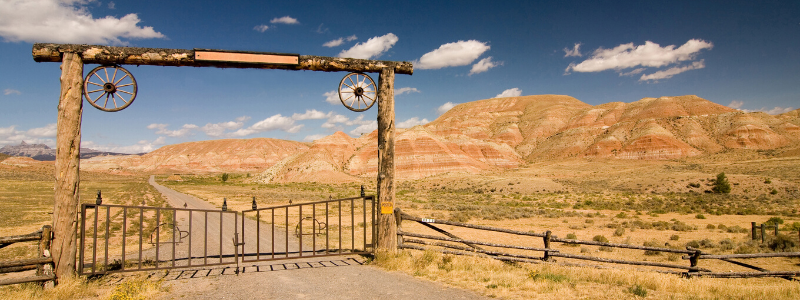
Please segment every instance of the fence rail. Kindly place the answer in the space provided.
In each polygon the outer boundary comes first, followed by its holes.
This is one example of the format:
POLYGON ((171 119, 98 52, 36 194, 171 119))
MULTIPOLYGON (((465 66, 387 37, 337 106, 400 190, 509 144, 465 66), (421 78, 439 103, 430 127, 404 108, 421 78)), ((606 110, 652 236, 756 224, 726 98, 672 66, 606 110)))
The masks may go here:
MULTIPOLYGON (((572 239, 555 238, 549 230, 543 233, 529 232, 451 221, 415 217, 404 213, 399 209, 395 209, 395 215, 398 226, 398 246, 403 249, 432 250, 447 254, 467 255, 487 257, 507 261, 515 261, 535 263, 553 263, 553 257, 590 261, 603 263, 633 265, 683 270, 681 272, 656 270, 660 272, 678 274, 689 277, 698 276, 707 277, 726 278, 767 277, 781 277, 792 280, 792 276, 800 276, 800 271, 772 271, 737 261, 735 259, 785 257, 800 257, 800 252, 761 253, 749 254, 715 255, 705 254, 699 249, 688 247, 684 249, 644 246, 572 239), (551 243, 590 245, 595 246, 684 254, 683 259, 689 260, 689 266, 670 263, 617 259, 565 253, 551 247, 551 243), (439 224, 522 236, 541 237, 544 247, 537 247, 501 244, 491 242, 463 239, 437 226, 439 224), (699 262, 703 259, 717 259, 755 270, 759 272, 714 272, 710 269, 699 267, 699 262), (443 237, 404 231, 402 225, 403 220, 413 221, 447 236, 443 237), (477 245, 490 247, 542 252, 541 256, 522 254, 515 254, 481 248, 477 245), (439 247, 432 248, 424 246, 439 247)), ((588 265, 576 264, 581 266, 603 267, 598 265, 588 265)), ((577 265, 570 263, 558 263, 564 265, 577 265)))
POLYGON ((12 278, 0 280, 0 286, 22 283, 33 282, 41 282, 54 281, 55 277, 52 271, 53 258, 50 255, 50 243, 52 239, 52 233, 51 226, 45 225, 39 230, 29 234, 4 237, 0 237, 0 248, 4 248, 15 243, 35 241, 39 242, 38 258, 23 259, 10 261, 0 261, 0 273, 11 273, 37 269, 36 276, 32 276, 19 278, 12 278))

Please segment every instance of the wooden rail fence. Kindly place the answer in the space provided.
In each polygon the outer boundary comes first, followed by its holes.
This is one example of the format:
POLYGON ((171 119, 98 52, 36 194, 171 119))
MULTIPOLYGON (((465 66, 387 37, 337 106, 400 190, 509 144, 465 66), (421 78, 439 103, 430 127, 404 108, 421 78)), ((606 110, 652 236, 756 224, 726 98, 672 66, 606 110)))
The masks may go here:
MULTIPOLYGON (((792 280, 794 276, 800 276, 800 271, 771 271, 733 259, 777 257, 800 257, 800 252, 759 253, 755 254, 713 255, 703 253, 700 249, 689 247, 678 249, 635 245, 561 238, 555 236, 549 231, 542 233, 530 232, 450 221, 421 218, 409 215, 396 208, 394 212, 397 225, 398 248, 403 249, 430 250, 446 254, 467 255, 485 257, 506 261, 536 263, 554 263, 554 257, 614 264, 618 264, 677 269, 682 271, 666 270, 657 270, 658 272, 676 274, 688 277, 696 276, 722 278, 766 277, 781 277, 792 280), (553 243, 596 246, 684 254, 683 259, 690 261, 688 266, 680 264, 607 258, 566 253, 553 248, 553 243), (433 224, 440 224, 479 230, 542 238, 543 247, 522 246, 463 239, 433 224), (717 272, 698 266, 701 259, 717 259, 755 270, 758 272, 717 272), (403 220, 413 221, 442 234, 446 237, 404 231, 402 225, 403 220), (501 250, 488 250, 479 246, 540 252, 541 255, 501 252, 501 250)), ((599 267, 603 266, 560 262, 559 265, 599 267)))
POLYGON ((0 273, 11 273, 37 269, 36 276, 18 278, 12 278, 0 280, 0 286, 7 285, 30 282, 43 282, 54 281, 55 277, 53 273, 53 260, 50 254, 50 245, 52 238, 52 233, 51 226, 45 225, 39 230, 29 234, 4 237, 0 237, 0 248, 6 247, 12 244, 21 242, 38 241, 39 251, 38 258, 25 259, 9 261, 0 261, 0 273))

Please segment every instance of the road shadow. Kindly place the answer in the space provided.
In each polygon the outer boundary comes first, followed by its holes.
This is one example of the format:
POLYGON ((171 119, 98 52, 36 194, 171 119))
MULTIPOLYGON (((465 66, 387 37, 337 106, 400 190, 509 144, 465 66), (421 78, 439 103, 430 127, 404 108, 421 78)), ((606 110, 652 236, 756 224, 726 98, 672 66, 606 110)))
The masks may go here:
MULTIPOLYGON (((297 270, 357 266, 364 265, 367 260, 365 257, 346 257, 339 259, 320 259, 288 260, 282 262, 270 261, 251 263, 239 266, 238 271, 236 265, 191 268, 151 271, 146 273, 147 279, 170 281, 189 279, 214 277, 223 276, 236 276, 242 274, 247 274, 269 272, 292 271, 297 270)), ((117 284, 130 277, 140 276, 146 272, 133 272, 131 273, 117 273, 106 275, 104 282, 108 284, 117 284)))

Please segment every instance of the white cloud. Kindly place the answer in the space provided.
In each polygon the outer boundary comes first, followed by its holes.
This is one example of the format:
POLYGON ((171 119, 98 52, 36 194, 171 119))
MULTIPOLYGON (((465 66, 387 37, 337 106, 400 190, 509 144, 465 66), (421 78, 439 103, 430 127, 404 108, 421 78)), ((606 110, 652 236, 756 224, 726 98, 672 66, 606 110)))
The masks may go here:
POLYGON ((328 47, 330 48, 339 46, 343 44, 344 42, 344 38, 341 38, 340 36, 340 38, 333 40, 327 42, 323 44, 324 47, 328 47))
POLYGON ((0 127, 0 147, 7 145, 16 145, 24 141, 30 144, 45 144, 51 147, 55 147, 55 138, 57 134, 56 125, 54 122, 43 127, 30 129, 25 131, 16 130, 16 126, 4 127, 6 128, 0 127))
POLYGON ((512 89, 508 89, 497 95, 493 98, 515 97, 517 97, 521 96, 522 91, 518 88, 510 88, 512 89))
POLYGON ((361 125, 354 129, 350 131, 350 134, 355 135, 360 135, 365 133, 369 133, 377 129, 377 121, 369 121, 368 124, 361 125))
POLYGON ((273 18, 270 22, 270 23, 275 24, 299 24, 299 21, 296 19, 289 16, 286 16, 278 18, 273 18))
POLYGON ((563 50, 565 53, 564 57, 582 57, 582 54, 581 54, 579 49, 581 45, 581 43, 575 43, 573 49, 565 48, 563 50))
POLYGON ((340 52, 338 56, 341 57, 345 57, 363 59, 368 59, 378 57, 390 49, 399 39, 397 36, 392 33, 387 34, 382 36, 370 38, 370 39, 363 43, 359 43, 347 50, 340 52))
POLYGON ((395 95, 400 95, 410 93, 420 93, 420 92, 417 88, 411 87, 402 87, 404 88, 396 89, 395 90, 395 95))
POLYGON ((339 39, 332 40, 323 44, 323 46, 328 47, 330 48, 335 47, 342 45, 345 41, 349 42, 357 39, 356 35, 352 35, 345 38, 343 37, 337 38, 339 39))
POLYGON ((451 102, 446 102, 446 103, 437 108, 437 111, 440 115, 443 114, 451 109, 458 104, 451 102))
POLYGON ((619 76, 631 76, 639 74, 646 70, 646 68, 638 68, 627 72, 623 72, 619 73, 619 76))
POLYGON ((333 105, 341 103, 341 101, 338 95, 338 92, 334 90, 335 91, 332 91, 326 92, 322 95, 326 97, 325 101, 333 105))
POLYGON ((17 95, 21 95, 21 92, 17 90, 13 89, 4 89, 3 94, 5 95, 9 95, 13 94, 17 95))
POLYGON ((260 25, 258 25, 253 28, 255 30, 263 33, 264 32, 270 28, 268 25, 262 24, 260 25))
POLYGON ((334 112, 329 112, 327 115, 328 118, 325 123, 322 124, 321 127, 327 129, 341 129, 341 127, 336 124, 342 124, 347 126, 360 125, 367 125, 374 121, 367 121, 363 120, 364 115, 360 115, 352 120, 347 117, 343 115, 337 114, 332 113, 334 112))
POLYGON ((165 138, 166 137, 162 136, 153 141, 141 140, 133 145, 123 146, 112 144, 106 144, 104 145, 98 144, 92 141, 82 141, 81 146, 83 148, 87 148, 106 152, 110 152, 132 154, 145 153, 150 152, 156 149, 165 144, 165 138))
POLYGON ((325 33, 329 31, 329 28, 325 27, 324 28, 324 23, 321 23, 316 30, 316 32, 320 34, 325 33))
POLYGON ((654 80, 667 79, 673 77, 673 76, 690 70, 699 69, 705 68, 704 61, 700 60, 701 61, 694 61, 691 65, 687 65, 682 67, 675 67, 665 70, 658 71, 654 73, 647 75, 643 74, 638 81, 654 80))
POLYGON ((184 124, 181 129, 177 130, 168 130, 167 128, 170 124, 162 124, 154 123, 147 126, 148 129, 157 129, 155 133, 159 135, 163 135, 171 137, 182 137, 190 135, 192 131, 199 128, 197 125, 191 124, 184 124))
POLYGON ((48 138, 57 136, 57 125, 56 123, 52 123, 43 127, 30 129, 26 132, 27 136, 34 137, 42 138, 43 137, 48 137, 48 138))
POLYGON ((467 41, 460 41, 441 45, 438 49, 434 50, 423 55, 415 65, 416 68, 423 69, 438 69, 446 67, 459 66, 467 65, 471 63, 491 47, 486 44, 475 40, 469 40, 467 41))
POLYGON ((326 137, 326 135, 322 134, 317 134, 313 135, 309 135, 307 136, 302 140, 305 142, 312 142, 319 139, 326 137))
POLYGON ((152 27, 136 25, 141 21, 137 14, 131 13, 119 18, 108 16, 101 18, 94 18, 86 7, 92 0, 38 0, 12 1, 4 0, 0 5, 0 34, 6 41, 18 42, 86 43, 91 44, 128 44, 122 39, 133 39, 166 38, 163 34, 155 31, 152 27))
POLYGON ((674 45, 662 47, 658 44, 648 41, 643 45, 636 46, 632 43, 622 44, 611 49, 606 49, 600 48, 594 51, 592 57, 578 64, 570 64, 564 72, 574 71, 579 72, 597 72, 612 69, 618 70, 640 66, 647 67, 660 67, 684 61, 691 60, 703 49, 709 49, 713 48, 713 44, 702 40, 692 39, 676 49, 674 45))
POLYGON ((311 110, 306 110, 306 112, 302 114, 300 114, 296 113, 292 115, 292 119, 295 120, 306 120, 311 119, 315 120, 319 119, 323 119, 327 117, 333 113, 331 111, 327 114, 313 109, 311 110))
POLYGON ((232 121, 217 123, 208 123, 199 129, 207 135, 213 137, 221 137, 226 136, 226 131, 236 130, 244 126, 244 121, 236 121, 232 121))
POLYGON ((423 125, 429 123, 430 121, 426 119, 421 119, 421 120, 417 117, 413 117, 405 121, 397 123, 397 128, 410 128, 419 125, 423 125))
POLYGON ((734 109, 738 109, 742 107, 744 103, 745 102, 741 101, 734 100, 727 106, 734 109))
POLYGON ((472 66, 472 67, 469 73, 470 76, 474 74, 482 73, 483 72, 487 71, 492 68, 499 66, 503 64, 503 62, 498 62, 492 61, 492 56, 482 59, 472 66))
POLYGON ((113 9, 117 8, 115 6, 115 3, 112 1, 108 3, 108 8, 113 10, 113 9))
POLYGON ((727 106, 734 109, 738 109, 742 111, 747 113, 754 112, 764 112, 771 115, 776 115, 786 113, 795 109, 792 107, 787 107, 785 108, 781 107, 777 107, 777 106, 773 108, 763 107, 759 109, 752 110, 740 108, 744 105, 743 101, 734 100, 727 106))
POLYGON ((305 125, 301 124, 296 126, 293 119, 289 117, 285 117, 280 114, 276 114, 256 123, 248 128, 238 130, 227 135, 230 136, 241 137, 261 132, 279 130, 291 133, 296 133, 305 125))

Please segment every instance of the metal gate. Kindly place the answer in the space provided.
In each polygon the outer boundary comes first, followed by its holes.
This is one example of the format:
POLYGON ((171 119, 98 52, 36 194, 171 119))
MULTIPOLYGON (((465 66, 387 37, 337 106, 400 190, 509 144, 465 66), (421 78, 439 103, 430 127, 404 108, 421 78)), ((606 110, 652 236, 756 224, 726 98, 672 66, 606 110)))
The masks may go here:
POLYGON ((370 253, 374 251, 376 231, 376 207, 374 195, 350 198, 259 208, 238 212, 233 211, 162 207, 114 205, 104 204, 81 204, 78 240, 79 245, 77 267, 79 275, 88 275, 234 264, 269 260, 370 253))

